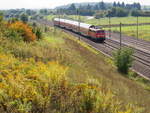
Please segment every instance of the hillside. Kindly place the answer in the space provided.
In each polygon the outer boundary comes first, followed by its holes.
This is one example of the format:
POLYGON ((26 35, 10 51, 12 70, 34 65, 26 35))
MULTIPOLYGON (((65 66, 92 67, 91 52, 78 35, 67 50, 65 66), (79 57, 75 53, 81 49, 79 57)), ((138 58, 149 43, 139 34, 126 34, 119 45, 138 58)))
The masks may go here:
MULTIPOLYGON (((83 2, 81 3, 73 3, 76 7, 77 8, 80 6, 85 6, 89 5, 93 6, 99 3, 97 2, 83 2)), ((72 5, 70 4, 66 4, 68 5, 64 5, 56 7, 55 9, 62 9, 60 8, 64 9, 62 8, 68 8, 72 5)), ((106 6, 112 6, 112 3, 106 3, 106 6)))
MULTIPOLYGON (((75 4, 76 8, 78 8, 80 6, 85 6, 89 5, 93 6, 99 3, 100 2, 84 2, 80 3, 72 3, 75 4)), ((66 4, 68 5, 64 5, 56 7, 55 9, 62 9, 60 8, 64 9, 62 8, 68 8, 72 5, 70 4, 66 4)), ((148 5, 143 5, 141 6, 143 10, 150 10, 150 6, 148 5)), ((109 2, 110 3, 106 3, 107 8, 108 7, 112 7, 113 5, 113 3, 109 2)))
POLYGON ((38 38, 37 28, 31 24, 31 25, 17 21, 8 24, 7 21, 2 21, 0 28, 0 102, 0 113, 11 112, 16 113, 20 112, 25 113, 34 113, 32 112, 41 113, 142 113, 140 112, 146 113, 150 112, 149 110, 150 100, 148 97, 150 97, 150 92, 138 82, 129 79, 118 73, 111 60, 102 54, 85 44, 84 42, 76 40, 76 38, 57 29, 51 27, 47 27, 40 25, 35 25, 40 27, 42 34, 43 32, 42 38, 38 38))

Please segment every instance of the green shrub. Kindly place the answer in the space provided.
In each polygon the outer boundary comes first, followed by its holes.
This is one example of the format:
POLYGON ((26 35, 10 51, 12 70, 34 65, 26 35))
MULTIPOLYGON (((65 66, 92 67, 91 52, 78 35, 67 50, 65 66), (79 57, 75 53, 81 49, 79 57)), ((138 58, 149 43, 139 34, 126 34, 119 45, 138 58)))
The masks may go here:
POLYGON ((23 13, 20 17, 20 20, 25 23, 29 22, 28 21, 28 15, 24 14, 23 13))
POLYGON ((0 12, 0 23, 3 19, 3 14, 4 13, 0 12))
POLYGON ((117 66, 119 72, 126 74, 127 74, 129 69, 132 65, 133 60, 132 56, 133 54, 133 50, 130 48, 123 48, 121 49, 120 49, 116 52, 113 54, 114 58, 115 65, 117 66))
POLYGON ((42 32, 40 28, 37 28, 36 33, 35 33, 38 40, 41 39, 42 39, 42 32))
POLYGON ((71 82, 67 76, 68 67, 62 65, 55 61, 44 63, 40 61, 36 61, 32 59, 21 60, 8 53, 8 54, 4 53, 2 49, 0 51, 0 90, 0 109, 1 113, 9 112, 18 113, 139 113, 135 111, 141 110, 135 106, 124 106, 120 104, 120 102, 113 93, 107 86, 103 86, 101 82, 96 79, 88 79, 87 82, 79 83, 71 82))

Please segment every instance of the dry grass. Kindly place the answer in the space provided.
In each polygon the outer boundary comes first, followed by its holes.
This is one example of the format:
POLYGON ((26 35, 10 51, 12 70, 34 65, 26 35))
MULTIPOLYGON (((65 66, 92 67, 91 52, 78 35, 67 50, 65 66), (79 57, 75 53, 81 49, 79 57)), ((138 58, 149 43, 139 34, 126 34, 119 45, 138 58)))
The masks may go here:
POLYGON ((71 62, 71 66, 69 74, 71 78, 73 81, 82 82, 87 78, 93 76, 91 77, 97 78, 97 79, 102 81, 104 86, 107 86, 114 90, 115 94, 118 97, 122 100, 123 100, 123 103, 126 104, 132 102, 147 108, 147 112, 149 111, 150 99, 150 92, 146 90, 138 83, 134 81, 124 77, 119 73, 117 71, 115 67, 110 63, 110 59, 100 53, 98 54, 93 54, 93 52, 82 46, 74 41, 66 39, 66 46, 67 44, 71 52, 67 55, 71 57, 72 55, 71 62))
POLYGON ((146 110, 144 113, 150 112, 149 110, 150 100, 150 92, 146 90, 140 85, 136 83, 136 82, 124 77, 116 71, 116 68, 112 66, 111 62, 110 64, 110 59, 86 45, 85 43, 75 41, 73 36, 71 36, 63 32, 58 30, 53 35, 53 29, 52 29, 48 32, 50 32, 45 40, 43 40, 35 42, 28 44, 24 42, 14 42, 10 40, 2 38, 1 37, 0 44, 1 48, 5 51, 12 54, 16 57, 20 59, 24 59, 33 58, 37 61, 41 61, 45 63, 49 61, 58 61, 60 65, 62 65, 69 68, 68 69, 67 74, 69 78, 70 83, 84 83, 87 79, 88 78, 93 78, 98 80, 101 84, 101 89, 103 89, 107 88, 113 91, 115 98, 119 98, 122 102, 121 104, 125 105, 128 103, 133 103, 146 108, 146 110))

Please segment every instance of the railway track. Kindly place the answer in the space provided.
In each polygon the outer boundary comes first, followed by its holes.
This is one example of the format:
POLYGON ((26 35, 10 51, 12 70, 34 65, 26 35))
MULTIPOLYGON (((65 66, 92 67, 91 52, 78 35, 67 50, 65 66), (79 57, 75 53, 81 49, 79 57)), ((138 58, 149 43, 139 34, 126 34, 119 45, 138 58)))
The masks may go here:
MULTIPOLYGON (((144 49, 150 51, 150 42, 149 41, 141 40, 143 39, 138 39, 134 37, 122 35, 122 41, 127 44, 130 45, 134 46, 134 48, 135 48, 143 49, 144 51, 144 49)), ((119 37, 120 39, 119 34, 120 33, 111 33, 111 35, 113 38, 113 40, 118 41, 119 41, 119 37)))
MULTIPOLYGON (((145 78, 150 80, 150 54, 142 51, 141 50, 133 49, 135 50, 135 54, 133 56, 134 60, 135 59, 134 63, 132 67, 133 70, 137 72, 137 73, 145 78)), ((112 57, 112 51, 119 49, 119 43, 112 40, 107 39, 105 43, 101 44, 100 43, 96 43, 88 39, 83 36, 80 36, 82 41, 84 41, 85 42, 99 51, 103 52, 106 55, 112 57), (111 40, 111 44, 110 42, 111 40)), ((63 31, 71 34, 77 37, 79 37, 79 35, 74 33, 70 31, 64 30, 63 28, 63 31)), ((126 46, 128 45, 123 45, 126 46)))
MULTIPOLYGON (((144 40, 142 43, 140 47, 142 48, 140 48, 140 49, 136 47, 130 46, 130 44, 133 40, 132 38, 130 43, 126 42, 123 41, 122 46, 124 47, 129 46, 134 49, 135 53, 133 56, 134 60, 135 59, 134 63, 132 67, 133 70, 137 72, 137 73, 145 78, 150 80, 150 51, 149 46, 145 48, 147 49, 141 47, 143 45, 144 45, 144 40)), ((120 47, 120 43, 119 45, 118 39, 117 41, 115 38, 111 39, 106 39, 105 43, 101 44, 102 43, 97 43, 90 40, 85 37, 68 30, 64 29, 61 29, 65 32, 75 36, 75 37, 79 37, 80 35, 80 39, 97 50, 102 52, 106 55, 110 57, 112 57, 112 53, 113 51, 119 49, 120 47), (114 39, 115 39, 116 40, 112 40, 114 39)), ((46 21, 37 21, 45 25, 52 26, 53 26, 52 22, 46 21)), ((150 42, 146 42, 146 44, 148 43, 150 42)))
MULTIPOLYGON (((121 25, 119 24, 112 24, 110 25, 106 24, 108 25, 100 25, 104 28, 113 27, 119 27, 121 25)), ((137 26, 137 23, 133 23, 135 24, 122 24, 122 26, 137 26)), ((150 25, 150 23, 139 23, 138 25, 140 26, 141 25, 150 25)))
MULTIPOLYGON (((150 54, 140 50, 136 49, 134 49, 135 53, 133 56, 133 58, 144 65, 149 67, 150 69, 150 54)), ((106 43, 108 45, 112 47, 114 49, 112 50, 116 50, 120 49, 120 44, 117 42, 111 40, 107 40, 106 43)), ((123 44, 123 47, 127 47, 127 45, 123 44)))

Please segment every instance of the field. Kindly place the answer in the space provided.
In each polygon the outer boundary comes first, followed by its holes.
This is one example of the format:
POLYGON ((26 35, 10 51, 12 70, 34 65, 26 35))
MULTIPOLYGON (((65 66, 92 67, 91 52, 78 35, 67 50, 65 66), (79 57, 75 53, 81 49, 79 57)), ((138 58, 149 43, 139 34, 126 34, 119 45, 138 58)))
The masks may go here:
MULTIPOLYGON (((83 22, 95 25, 109 25, 109 18, 108 18, 94 19, 96 18, 89 19, 89 17, 84 16, 80 16, 80 20, 83 22)), ((137 18, 135 17, 112 17, 111 20, 111 24, 120 24, 120 22, 123 24, 136 24, 137 22, 137 18)), ((61 15, 60 17, 63 18, 73 19, 74 20, 78 20, 79 17, 76 15, 61 15)), ((150 23, 150 17, 139 17, 139 23, 150 23)), ((56 15, 50 15, 46 17, 48 20, 52 20, 52 18, 57 17, 58 17, 60 16, 56 15)))
MULTIPOLYGON (((134 75, 134 80, 123 76, 126 76, 117 72, 116 68, 113 64, 112 60, 103 55, 81 41, 79 41, 74 37, 59 30, 58 29, 54 30, 54 28, 48 28, 48 31, 43 33, 43 38, 29 43, 19 40, 15 40, 11 37, 3 37, 3 35, 0 36, 0 98, 1 104, 0 112, 12 112, 16 113, 21 112, 23 113, 28 112, 46 112, 51 111, 54 113, 62 112, 77 113, 81 112, 84 113, 90 113, 88 112, 98 113, 98 111, 105 113, 119 113, 137 113, 141 111, 141 107, 146 109, 144 113, 150 112, 149 108, 150 102, 150 91, 150 86, 149 82, 137 76, 135 77, 136 73, 130 72, 128 76, 132 77, 134 75), (124 112, 123 109, 127 109, 124 112)), ((40 25, 43 29, 45 27, 40 25)))
MULTIPOLYGON (((135 17, 114 17, 112 18, 111 19, 111 24, 115 25, 119 25, 121 21, 122 25, 123 24, 137 24, 137 18, 135 17)), ((90 17, 80 16, 81 21, 87 23, 95 25, 109 25, 109 18, 93 19, 87 19, 90 17)), ((150 25, 139 25, 139 35, 138 37, 144 40, 150 41, 150 25)), ((130 26, 122 27, 122 31, 125 35, 130 36, 137 37, 137 26, 135 25, 134 26, 130 26)), ((150 17, 139 17, 139 19, 138 19, 140 24, 143 23, 150 23, 150 17)), ((70 15, 63 18, 66 18, 76 20, 78 20, 78 16, 74 15, 70 15)), ((117 32, 119 32, 119 27, 111 27, 111 30, 117 32)), ((48 19, 51 19, 52 16, 49 16, 48 19)), ((109 30, 109 28, 104 28, 107 30, 109 30)))
MULTIPOLYGON (((123 24, 136 24, 137 22, 137 18, 135 17, 112 17, 111 19, 110 17, 111 23, 112 24, 120 24, 120 22, 123 24)), ((81 21, 91 24, 96 25, 109 25, 109 18, 102 18, 98 19, 92 18, 94 19, 88 19, 88 17, 84 16, 80 16, 81 21)), ((139 23, 150 23, 150 17, 139 17, 138 20, 139 18, 139 23)), ((67 17, 74 19, 74 20, 78 20, 78 16, 74 15, 70 15, 67 17)))
MULTIPOLYGON (((144 40, 150 41, 150 25, 142 25, 138 27, 139 31, 138 32, 138 38, 140 38, 144 40)), ((129 36, 136 37, 137 37, 137 26, 125 26, 123 27, 122 28, 122 33, 129 36)), ((120 28, 118 27, 112 27, 111 30, 115 32, 120 32, 120 28)), ((104 28, 107 30, 109 30, 109 28, 104 28)))
POLYGON ((57 18, 59 16, 57 15, 48 15, 50 16, 46 16, 45 19, 49 20, 53 20, 53 18, 57 18))
MULTIPOLYGON (((111 24, 120 24, 120 22, 123 24, 136 24, 137 22, 137 18, 135 17, 114 17, 110 19, 111 20, 111 24)), ((87 24, 88 23, 96 25, 108 25, 109 24, 109 18, 103 18, 101 19, 93 19, 87 20, 87 24)), ((139 17, 139 23, 150 23, 150 17, 139 17)))

